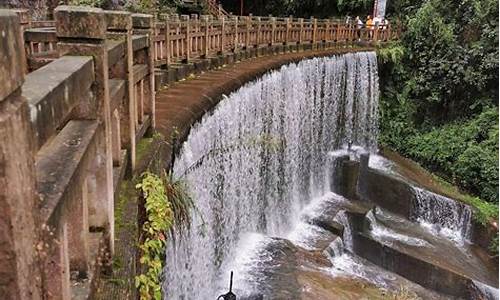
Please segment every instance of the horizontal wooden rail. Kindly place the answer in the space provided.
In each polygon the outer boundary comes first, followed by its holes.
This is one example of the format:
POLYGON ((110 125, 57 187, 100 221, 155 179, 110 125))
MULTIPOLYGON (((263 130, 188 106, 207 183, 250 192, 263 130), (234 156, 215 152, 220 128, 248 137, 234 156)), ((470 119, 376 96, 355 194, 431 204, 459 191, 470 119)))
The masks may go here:
POLYGON ((257 48, 280 44, 286 45, 293 44, 309 44, 316 45, 321 43, 332 42, 341 44, 354 43, 377 43, 390 41, 398 38, 399 32, 389 25, 381 26, 374 26, 370 28, 359 28, 354 24, 342 22, 334 19, 314 19, 262 17, 246 16, 242 17, 234 16, 214 18, 213 16, 200 16, 175 15, 166 17, 165 21, 156 21, 153 34, 155 67, 159 67, 175 62, 187 62, 192 59, 210 57, 230 51, 235 52, 243 48, 257 48))
MULTIPOLYGON (((312 44, 313 48, 322 43, 337 43, 341 45, 360 43, 376 43, 387 42, 398 38, 401 32, 390 25, 373 26, 369 28, 359 28, 356 24, 343 21, 337 18, 325 19, 311 18, 307 19, 290 17, 286 18, 247 16, 223 16, 215 17, 211 15, 162 15, 161 20, 157 19, 153 26, 152 40, 154 67, 165 67, 173 63, 187 62, 193 59, 205 58, 231 52, 236 52, 241 49, 260 48, 275 45, 291 45, 312 44)), ((30 70, 38 68, 40 64, 52 59, 57 52, 57 39, 55 35, 55 28, 41 25, 51 25, 52 20, 37 23, 31 22, 25 28, 25 46, 30 70)), ((133 39, 134 49, 141 45, 145 46, 148 41, 133 39)))

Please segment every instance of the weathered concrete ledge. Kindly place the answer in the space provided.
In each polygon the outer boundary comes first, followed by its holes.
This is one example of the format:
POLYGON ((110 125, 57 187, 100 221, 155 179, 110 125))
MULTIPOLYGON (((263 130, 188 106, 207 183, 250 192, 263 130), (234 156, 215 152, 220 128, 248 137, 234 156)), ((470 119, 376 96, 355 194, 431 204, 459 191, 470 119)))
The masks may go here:
MULTIPOLYGON (((382 208, 387 211, 407 219, 413 221, 411 215, 416 196, 411 184, 399 178, 379 170, 368 167, 368 159, 361 154, 361 162, 343 159, 338 159, 338 163, 335 164, 336 174, 342 174, 337 177, 336 190, 334 191, 347 198, 355 200, 360 200, 382 208)), ((469 241, 481 249, 480 254, 484 255, 484 259, 490 261, 492 265, 498 265, 498 257, 491 256, 489 248, 489 244, 497 231, 491 226, 481 224, 473 221, 472 233, 469 241)), ((463 207, 468 206, 450 197, 463 207)))
POLYGON ((382 243, 374 239, 365 233, 365 215, 349 212, 348 217, 352 232, 353 252, 358 255, 385 269, 400 275, 427 288, 461 299, 476 299, 472 297, 474 284, 472 280, 466 276, 442 266, 428 262, 420 257, 416 257, 408 253, 401 251, 394 247, 382 243))
POLYGON ((93 63, 92 57, 84 56, 65 56, 27 75, 25 84, 23 86, 22 94, 26 99, 30 107, 30 114, 38 149, 52 136, 56 134, 61 125, 66 121, 73 108, 83 102, 88 101, 89 95, 89 90, 94 80, 93 63))

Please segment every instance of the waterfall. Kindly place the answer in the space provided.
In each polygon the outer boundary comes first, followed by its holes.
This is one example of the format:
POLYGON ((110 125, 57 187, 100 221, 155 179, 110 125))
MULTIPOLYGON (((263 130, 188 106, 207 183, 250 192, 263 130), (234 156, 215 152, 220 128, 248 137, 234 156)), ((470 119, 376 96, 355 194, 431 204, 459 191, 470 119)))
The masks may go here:
POLYGON ((475 280, 472 280, 473 284, 472 288, 476 290, 477 294, 482 298, 480 299, 489 300, 498 300, 499 298, 499 290, 495 288, 475 280))
POLYGON ((429 228, 436 233, 440 233, 457 242, 462 242, 469 239, 472 232, 472 212, 469 206, 454 200, 431 192, 420 188, 414 187, 415 197, 412 206, 410 218, 411 220, 420 222, 424 226, 429 228))
POLYGON ((403 234, 392 229, 380 223, 377 219, 376 215, 381 214, 380 209, 374 208, 376 209, 371 210, 366 214, 366 218, 369 224, 370 230, 370 234, 376 239, 384 243, 392 246, 394 241, 401 242, 411 246, 420 247, 431 247, 431 245, 426 241, 422 239, 403 234))
POLYGON ((343 233, 342 240, 345 247, 345 249, 352 251, 353 247, 353 241, 351 223, 350 225, 349 219, 345 210, 342 210, 335 216, 334 221, 338 222, 339 224, 343 225, 343 233))
POLYGON ((364 52, 324 58, 315 58, 286 66, 244 86, 221 101, 213 113, 204 117, 201 122, 193 127, 190 134, 174 164, 174 176, 180 177, 186 181, 197 208, 192 214, 191 230, 171 237, 166 253, 166 266, 163 284, 165 299, 214 299, 227 286, 228 264, 241 249, 236 249, 246 234, 253 232, 269 236, 284 237, 297 221, 300 211, 314 198, 329 192, 328 171, 328 152, 337 149, 350 142, 371 150, 377 149, 378 87, 377 63, 375 52, 364 52))
POLYGON ((386 7, 387 1, 385 0, 378 0, 377 3, 375 14, 374 18, 375 17, 384 18, 385 16, 386 11, 386 7))

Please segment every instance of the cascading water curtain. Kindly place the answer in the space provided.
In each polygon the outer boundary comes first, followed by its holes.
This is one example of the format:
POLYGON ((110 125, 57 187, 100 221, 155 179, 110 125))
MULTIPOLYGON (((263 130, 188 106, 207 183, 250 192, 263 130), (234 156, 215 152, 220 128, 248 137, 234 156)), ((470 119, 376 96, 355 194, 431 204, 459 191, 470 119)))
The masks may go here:
POLYGON ((244 86, 221 101, 213 113, 207 116, 193 128, 174 164, 174 176, 184 178, 197 207, 193 214, 191 231, 171 237, 166 254, 166 267, 164 279, 165 299, 214 299, 227 285, 227 274, 222 272, 224 265, 239 250, 235 247, 243 233, 257 232, 272 236, 283 236, 289 229, 302 208, 314 197, 324 194, 328 188, 328 152, 337 149, 350 142, 372 150, 377 149, 378 80, 376 55, 373 51, 338 56, 305 60, 297 64, 288 65, 244 86))

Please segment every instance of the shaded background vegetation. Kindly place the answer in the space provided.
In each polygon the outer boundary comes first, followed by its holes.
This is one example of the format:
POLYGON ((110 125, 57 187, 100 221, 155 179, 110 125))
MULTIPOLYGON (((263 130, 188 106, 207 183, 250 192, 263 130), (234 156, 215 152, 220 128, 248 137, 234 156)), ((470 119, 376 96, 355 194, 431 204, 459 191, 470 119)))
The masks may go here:
POLYGON ((389 13, 402 20, 406 26, 401 42, 379 52, 382 61, 380 73, 382 91, 381 106, 381 143, 419 162, 432 171, 454 183, 463 189, 485 200, 498 204, 498 0, 436 0, 418 1, 400 0, 389 2, 389 13))

